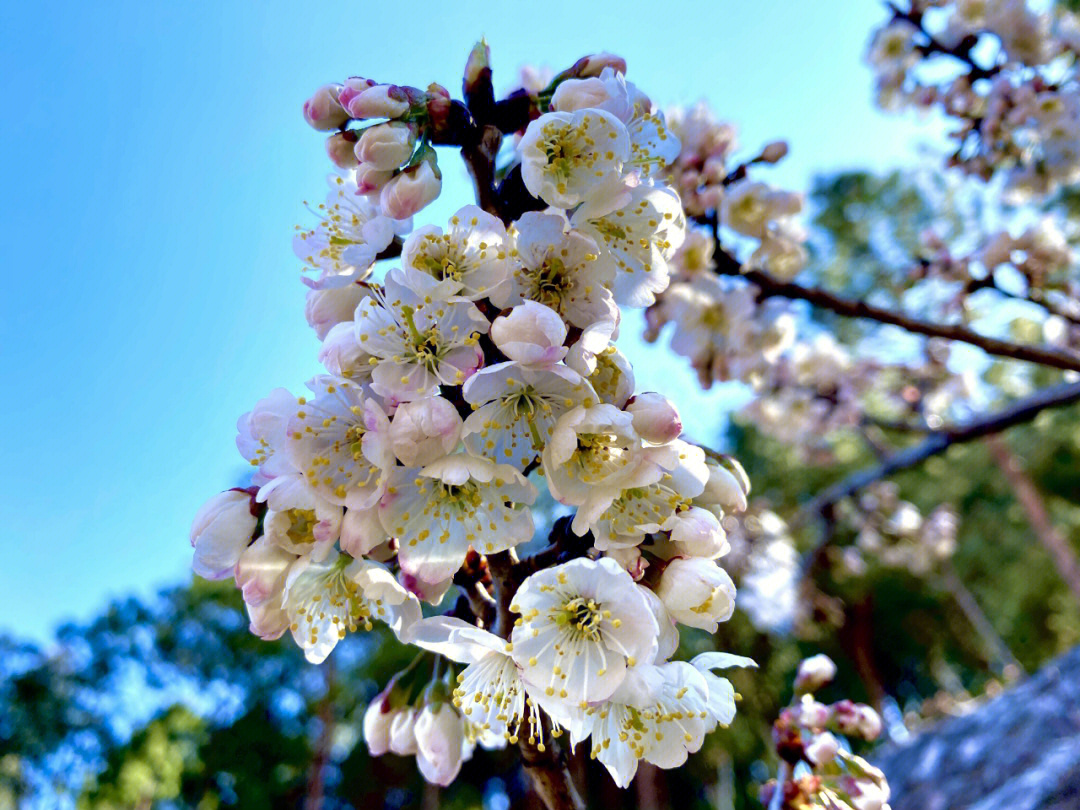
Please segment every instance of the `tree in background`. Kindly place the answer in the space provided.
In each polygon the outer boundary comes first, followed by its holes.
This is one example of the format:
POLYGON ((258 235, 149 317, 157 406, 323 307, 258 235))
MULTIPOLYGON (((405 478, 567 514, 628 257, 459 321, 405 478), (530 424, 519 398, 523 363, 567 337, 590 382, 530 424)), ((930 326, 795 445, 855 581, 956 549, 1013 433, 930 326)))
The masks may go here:
POLYGON ((957 141, 943 172, 879 178, 855 172, 819 180, 810 202, 761 178, 788 150, 780 140, 740 157, 735 129, 701 107, 662 114, 613 55, 587 57, 553 77, 526 71, 520 88, 497 100, 483 42, 468 56, 462 101, 435 84, 423 90, 356 78, 320 89, 303 108, 338 168, 315 229, 297 234, 296 252, 309 265, 307 311, 326 371, 298 398, 279 388, 240 419, 238 446, 255 470, 250 486, 221 493, 200 510, 192 530, 197 574, 236 580, 255 635, 271 640, 289 631, 315 671, 287 645, 258 645, 240 631, 234 595, 204 586, 174 593, 158 612, 128 603, 89 628, 67 630, 55 655, 11 644, 0 774, 13 794, 78 793, 81 806, 535 806, 663 806, 674 795, 707 806, 754 807, 757 786, 769 807, 884 807, 889 793, 878 772, 857 754, 883 729, 898 737, 916 720, 1013 678, 1076 641, 1080 576, 1074 538, 1080 311, 1071 220, 1080 168, 1080 99, 1075 79, 1078 19, 1065 5, 1048 11, 997 1, 893 5, 868 48, 882 106, 929 108, 957 141), (632 367, 614 343, 643 309, 645 333, 693 365, 703 385, 736 385, 746 395, 721 450, 690 441, 674 403, 661 393, 635 392, 632 367), (478 195, 443 228, 410 222, 441 190, 438 148, 460 148, 478 195), (151 692, 156 699, 117 711, 116 698, 151 692))

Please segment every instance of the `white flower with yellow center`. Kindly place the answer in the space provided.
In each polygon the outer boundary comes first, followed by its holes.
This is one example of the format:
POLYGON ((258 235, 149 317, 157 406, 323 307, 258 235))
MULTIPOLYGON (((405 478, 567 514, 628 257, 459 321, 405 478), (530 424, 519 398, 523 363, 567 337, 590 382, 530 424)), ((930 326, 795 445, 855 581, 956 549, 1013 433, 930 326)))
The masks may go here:
POLYGON ((526 579, 513 598, 511 610, 521 615, 511 634, 512 655, 527 683, 540 690, 546 698, 572 706, 600 701, 610 697, 623 681, 628 667, 653 660, 657 650, 659 627, 651 609, 628 573, 613 560, 580 558, 539 572, 526 579))
POLYGON ((696 668, 685 662, 669 662, 658 666, 642 665, 628 670, 625 679, 609 700, 583 709, 580 722, 570 724, 573 744, 586 737, 591 738, 591 757, 600 760, 619 787, 626 788, 634 777, 641 759, 665 770, 683 765, 689 754, 701 749, 708 724, 708 688, 705 678, 696 668))
POLYGON ((268 507, 264 520, 264 536, 271 542, 283 549, 298 556, 309 555, 316 560, 321 560, 329 554, 340 535, 344 509, 320 496, 307 484, 302 476, 295 474, 281 476, 262 488, 258 495, 258 500, 266 502, 268 507))
POLYGON ((407 642, 467 665, 457 676, 457 686, 454 691, 454 702, 466 719, 466 731, 471 739, 489 749, 517 743, 521 733, 543 748, 543 732, 538 703, 528 695, 528 688, 511 654, 512 646, 498 636, 453 617, 437 616, 416 623, 409 631, 407 642))
POLYGON ((364 388, 346 380, 327 375, 314 378, 309 385, 315 394, 314 399, 298 398, 294 417, 289 422, 289 457, 317 493, 332 503, 360 509, 373 505, 383 493, 388 471, 394 464, 388 436, 390 423, 379 402, 364 388))
POLYGON ((361 348, 375 358, 376 364, 372 376, 374 390, 395 403, 437 394, 439 385, 462 385, 483 363, 483 353, 477 344, 479 335, 487 332, 490 325, 473 303, 462 300, 438 300, 424 290, 434 284, 433 280, 417 271, 396 269, 389 273, 383 289, 360 303, 355 314, 357 338, 361 348))
POLYGON ((339 287, 361 280, 368 275, 378 253, 387 248, 397 234, 406 233, 412 227, 409 220, 394 220, 384 215, 377 205, 366 196, 359 193, 352 172, 345 175, 329 175, 327 182, 330 187, 325 204, 320 204, 315 212, 322 221, 314 230, 300 231, 294 238, 293 247, 296 255, 319 275, 315 278, 304 278, 305 283, 315 289, 339 287))
POLYGON ((534 528, 531 512, 526 506, 534 502, 538 490, 513 467, 456 452, 419 470, 398 468, 379 506, 379 517, 386 531, 399 540, 398 558, 403 571, 428 583, 442 582, 460 569, 470 546, 483 555, 505 550, 532 538, 534 528))
POLYGON ((446 233, 436 226, 426 226, 417 230, 406 240, 403 250, 403 265, 432 277, 438 283, 432 292, 434 298, 441 299, 456 295, 472 300, 489 297, 492 291, 505 281, 508 273, 506 228, 500 220, 474 205, 464 207, 452 216, 446 233))
POLYGON ((655 110, 650 100, 621 73, 607 66, 598 77, 565 80, 558 87, 552 99, 552 109, 569 112, 587 108, 601 109, 612 114, 626 126, 630 143, 631 155, 627 162, 645 177, 656 174, 680 155, 680 141, 667 127, 662 112, 655 110))
POLYGON ((603 256, 592 239, 577 231, 566 230, 567 222, 562 216, 528 211, 515 223, 511 231, 512 246, 510 253, 511 273, 508 284, 496 291, 492 298, 493 303, 501 307, 513 306, 527 300, 540 303, 559 313, 569 325, 585 328, 596 321, 605 320, 618 321, 618 311, 609 287, 614 277, 613 265, 607 256, 603 256))
POLYGON ((464 422, 463 435, 466 446, 472 453, 523 469, 533 462, 542 451, 553 431, 556 421, 571 408, 587 403, 595 404, 597 399, 589 384, 572 370, 560 364, 547 369, 530 369, 508 361, 482 370, 466 382, 463 392, 464 398, 476 409, 464 422))
MULTIPOLYGON (((556 423, 542 455, 543 466, 551 493, 561 503, 580 506, 592 500, 605 497, 615 498, 629 483, 641 485, 652 481, 641 481, 637 475, 639 468, 648 463, 642 453, 642 441, 632 427, 632 415, 606 403, 592 406, 578 406, 564 414, 556 423)), ((662 473, 658 469, 653 480, 658 480, 662 473)))
POLYGON ((419 602, 400 585, 386 567, 379 563, 335 553, 319 563, 305 557, 294 563, 287 576, 283 599, 284 608, 289 618, 292 635, 310 663, 321 663, 345 635, 360 628, 370 630, 374 620, 384 621, 399 637, 421 617, 419 602))
POLYGON ((623 165, 630 157, 630 142, 625 126, 610 113, 595 109, 586 109, 573 112, 553 112, 545 114, 530 122, 520 143, 522 178, 528 191, 551 206, 568 209, 580 203, 598 187, 618 179, 623 165))
POLYGON ((616 266, 613 290, 616 303, 633 307, 643 307, 654 303, 656 294, 667 288, 670 279, 669 262, 685 238, 686 220, 678 195, 668 187, 642 184, 630 189, 628 202, 617 210, 606 212, 593 211, 589 205, 583 206, 571 217, 571 225, 594 239, 599 248, 610 255, 616 266))
POLYGON ((602 550, 639 544, 648 534, 674 529, 680 514, 692 509, 692 499, 703 491, 709 475, 702 448, 677 440, 666 445, 642 448, 641 455, 647 465, 654 465, 651 471, 645 464, 621 491, 602 498, 591 498, 579 508, 571 525, 579 536, 589 530, 593 531, 595 547, 602 550))

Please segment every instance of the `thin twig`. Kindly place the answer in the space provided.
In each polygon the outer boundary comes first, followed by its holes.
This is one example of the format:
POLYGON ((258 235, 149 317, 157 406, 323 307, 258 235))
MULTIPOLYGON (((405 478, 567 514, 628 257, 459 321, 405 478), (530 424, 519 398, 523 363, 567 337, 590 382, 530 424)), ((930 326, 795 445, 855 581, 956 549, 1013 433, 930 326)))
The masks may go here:
POLYGON ((715 255, 714 271, 721 275, 741 276, 758 287, 762 298, 780 297, 792 300, 804 300, 813 305, 846 317, 865 319, 896 326, 912 333, 962 342, 977 346, 992 355, 1030 362, 1058 369, 1080 371, 1080 354, 1070 351, 1013 342, 987 336, 959 324, 944 324, 921 320, 890 309, 873 305, 861 300, 849 300, 823 289, 782 280, 762 270, 746 268, 731 254, 718 248, 715 255))

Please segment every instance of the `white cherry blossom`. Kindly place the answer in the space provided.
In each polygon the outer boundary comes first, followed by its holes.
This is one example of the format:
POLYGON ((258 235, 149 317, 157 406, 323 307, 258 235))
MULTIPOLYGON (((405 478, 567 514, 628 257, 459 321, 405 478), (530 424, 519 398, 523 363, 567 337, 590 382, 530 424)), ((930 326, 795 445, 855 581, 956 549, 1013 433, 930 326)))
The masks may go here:
POLYGON ((511 637, 513 658, 528 683, 543 690, 545 696, 575 704, 605 700, 618 688, 630 666, 653 660, 657 649, 658 624, 648 604, 627 572, 610 559, 591 560, 583 558, 543 570, 527 578, 515 594, 511 610, 521 615, 520 623, 514 627, 511 637))
POLYGON ((509 315, 500 315, 491 324, 490 335, 497 348, 510 360, 522 366, 541 369, 550 367, 564 359, 568 351, 564 344, 567 334, 567 326, 556 311, 535 301, 525 301, 512 309, 509 315))
POLYGON ((345 635, 360 628, 371 629, 374 620, 384 621, 399 636, 421 617, 419 602, 400 585, 386 567, 379 563, 334 553, 320 563, 305 557, 295 563, 288 573, 284 591, 284 607, 289 617, 292 635, 311 663, 321 663, 345 635))
POLYGON ((511 272, 509 283, 492 294, 492 302, 501 307, 512 306, 526 300, 536 301, 559 313, 569 325, 585 328, 599 320, 618 321, 618 311, 609 287, 614 278, 614 265, 608 257, 603 256, 593 240, 579 231, 569 230, 565 219, 555 214, 528 212, 517 221, 512 229, 511 272))
POLYGON ((466 445, 473 454, 511 465, 523 470, 542 452, 559 418, 570 409, 582 404, 596 402, 597 398, 591 387, 574 372, 562 365, 546 369, 534 369, 507 362, 486 368, 474 375, 464 386, 463 397, 476 409, 465 421, 462 434, 466 445))
POLYGON ((401 270, 390 271, 383 289, 359 304, 355 316, 357 336, 360 346, 377 360, 372 377, 374 390, 397 403, 436 394, 439 385, 460 385, 483 364, 483 354, 477 344, 479 335, 487 332, 489 323, 472 303, 462 300, 445 301, 432 297, 430 289, 410 287, 406 282, 412 280, 419 286, 420 278, 411 279, 401 270))
POLYGON ((551 206, 568 209, 582 202, 600 182, 613 177, 617 182, 623 163, 630 158, 629 136, 624 125, 609 113, 594 108, 570 112, 555 112, 547 113, 530 122, 520 143, 522 178, 528 191, 551 206))
POLYGON ((379 508, 380 520, 387 531, 399 540, 398 559, 403 570, 430 584, 450 577, 461 565, 470 545, 485 554, 504 550, 531 539, 533 532, 532 515, 527 506, 535 500, 537 489, 512 466, 457 452, 419 470, 398 467, 379 508))
POLYGON ((289 457, 315 491, 329 501, 354 508, 363 508, 373 505, 382 494, 388 472, 393 463, 388 436, 390 423, 378 400, 362 387, 341 378, 322 376, 310 381, 315 397, 298 399, 294 414, 289 423, 289 457))
POLYGON ((594 239, 601 250, 610 255, 616 266, 613 293, 617 303, 634 308, 654 304, 656 294, 667 288, 670 278, 669 262, 685 238, 686 220, 678 195, 668 187, 642 184, 630 189, 628 202, 617 210, 599 212, 584 206, 571 217, 572 225, 594 239))
POLYGON ((415 230, 405 242, 402 260, 404 266, 425 274, 440 282, 430 292, 435 299, 444 299, 454 294, 470 300, 488 297, 506 280, 508 272, 506 228, 500 220, 473 204, 462 208, 453 215, 445 232, 436 226, 426 226, 415 230))

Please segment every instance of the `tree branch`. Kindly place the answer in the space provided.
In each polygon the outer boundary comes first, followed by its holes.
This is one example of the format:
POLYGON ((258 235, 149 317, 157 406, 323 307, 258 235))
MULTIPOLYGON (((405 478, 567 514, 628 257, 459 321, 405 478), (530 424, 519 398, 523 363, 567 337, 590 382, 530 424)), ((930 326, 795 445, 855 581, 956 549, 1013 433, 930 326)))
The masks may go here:
POLYGON ((1005 441, 1000 436, 992 436, 985 441, 991 455, 1011 486, 1017 499, 1026 512, 1030 524, 1035 534, 1054 561, 1057 571, 1072 592, 1075 599, 1080 601, 1080 563, 1068 540, 1052 522, 1043 499, 1031 478, 1024 470, 1020 461, 1012 452, 1005 441))
POLYGON ((977 346, 992 355, 1030 362, 1058 369, 1080 371, 1080 353, 1011 342, 983 335, 961 325, 936 323, 917 319, 889 309, 872 305, 860 300, 849 300, 822 289, 781 280, 764 271, 756 269, 745 269, 733 255, 723 250, 717 250, 715 272, 721 275, 741 276, 760 288, 762 298, 775 297, 806 301, 813 305, 847 317, 866 319, 897 326, 912 333, 958 341, 977 346))
MULTIPOLYGON (((797 525, 810 517, 825 515, 836 503, 875 482, 900 471, 914 467, 954 445, 966 443, 999 433, 1011 427, 1031 421, 1044 410, 1080 402, 1080 383, 1067 383, 1046 388, 1014 403, 1001 411, 974 419, 964 424, 929 433, 923 441, 890 455, 876 465, 860 470, 829 487, 802 506, 790 525, 797 525)), ((807 574, 831 540, 831 534, 826 533, 804 557, 803 576, 807 574)))

